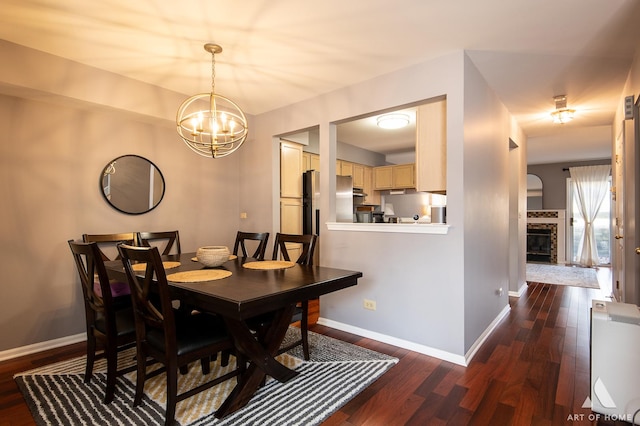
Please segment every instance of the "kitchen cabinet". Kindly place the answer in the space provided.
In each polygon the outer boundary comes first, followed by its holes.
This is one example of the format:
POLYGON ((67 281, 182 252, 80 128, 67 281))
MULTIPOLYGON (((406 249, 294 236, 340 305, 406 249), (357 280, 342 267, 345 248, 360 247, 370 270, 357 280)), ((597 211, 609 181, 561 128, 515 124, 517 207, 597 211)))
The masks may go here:
POLYGON ((363 166, 363 190, 366 195, 364 202, 367 204, 380 205, 381 201, 380 192, 374 190, 373 179, 373 168, 368 166, 363 166))
POLYGON ((402 189, 415 187, 415 165, 412 163, 399 165, 377 167, 373 168, 373 174, 374 190, 402 189))
POLYGON ((336 165, 336 175, 341 176, 351 176, 353 180, 353 184, 354 188, 364 188, 364 170, 365 166, 361 164, 355 163, 350 162, 342 160, 337 160, 336 165))
MULTIPOLYGON (((280 232, 287 234, 302 234, 302 216, 303 212, 302 205, 302 199, 294 198, 281 198, 280 203, 280 232)), ((287 251, 292 259, 296 259, 301 255, 302 249, 301 244, 287 244, 287 251)))
POLYGON ((353 163, 352 165, 352 169, 353 187, 356 188, 363 189, 365 184, 364 173, 364 168, 366 167, 360 164, 353 163))
POLYGON ((307 152, 303 152, 303 171, 315 170, 319 172, 320 166, 320 159, 319 155, 307 152))
POLYGON ((346 161, 341 160, 337 160, 336 165, 336 175, 341 176, 353 176, 353 163, 346 161))
POLYGON ((446 194, 446 99, 418 106, 416 114, 416 189, 420 191, 446 194))
MULTIPOLYGON (((280 232, 291 234, 298 234, 302 233, 302 188, 303 156, 302 145, 293 142, 285 141, 281 141, 280 150, 280 232)), ((301 249, 298 249, 292 256, 300 255, 301 249)))
POLYGON ((280 196, 285 197, 302 198, 302 175, 303 171, 302 150, 302 145, 290 142, 282 141, 280 145, 280 196))
MULTIPOLYGON (((280 150, 280 174, 281 178, 280 185, 280 233, 302 234, 302 217, 303 213, 302 196, 302 172, 310 170, 320 170, 320 155, 304 152, 302 145, 287 141, 281 141, 280 150)), ((308 324, 316 324, 319 317, 319 299, 309 300, 308 324)), ((292 259, 296 259, 301 255, 302 249, 300 244, 291 245, 287 244, 287 250, 292 259)), ((316 247, 317 253, 319 253, 318 247, 316 247)))
POLYGON ((415 188, 415 164, 405 164, 403 165, 393 166, 393 187, 398 189, 407 188, 415 188))
POLYGON ((378 190, 393 189, 393 166, 382 166, 373 168, 373 175, 374 189, 378 190))

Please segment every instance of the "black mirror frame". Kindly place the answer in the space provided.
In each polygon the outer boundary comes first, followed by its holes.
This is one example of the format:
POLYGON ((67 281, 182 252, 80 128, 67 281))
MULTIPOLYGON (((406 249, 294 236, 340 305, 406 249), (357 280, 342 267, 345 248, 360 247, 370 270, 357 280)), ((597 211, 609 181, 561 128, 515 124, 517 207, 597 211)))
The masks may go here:
POLYGON ((149 212, 155 209, 160 204, 164 197, 166 190, 166 184, 164 176, 161 171, 157 166, 157 165, 147 158, 133 154, 125 154, 110 160, 101 171, 98 183, 100 192, 107 203, 116 210, 122 213, 130 215, 141 215, 149 212), (130 212, 122 209, 117 206, 108 198, 104 191, 103 180, 106 170, 115 162, 126 157, 136 157, 149 163, 158 173, 162 181, 162 193, 158 201, 154 205, 154 206, 144 211, 138 212, 130 212))

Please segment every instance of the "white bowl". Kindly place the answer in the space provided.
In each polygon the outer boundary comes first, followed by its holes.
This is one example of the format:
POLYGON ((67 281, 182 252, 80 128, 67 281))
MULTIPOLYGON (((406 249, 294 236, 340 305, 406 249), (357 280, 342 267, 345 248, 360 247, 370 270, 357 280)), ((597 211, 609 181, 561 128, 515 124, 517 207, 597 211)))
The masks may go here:
POLYGON ((196 256, 197 260, 204 265, 208 267, 216 267, 221 265, 229 259, 229 251, 228 247, 224 246, 205 246, 197 249, 196 256))

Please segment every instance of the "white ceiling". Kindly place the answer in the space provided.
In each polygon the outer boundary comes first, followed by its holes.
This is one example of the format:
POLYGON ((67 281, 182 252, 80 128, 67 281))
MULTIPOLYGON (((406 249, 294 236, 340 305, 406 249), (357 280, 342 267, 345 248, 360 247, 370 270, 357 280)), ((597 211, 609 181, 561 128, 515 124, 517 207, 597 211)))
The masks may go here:
POLYGON ((0 0, 0 38, 189 95, 209 91, 211 83, 210 55, 202 49, 205 42, 219 43, 225 51, 216 56, 216 91, 236 101, 248 114, 259 114, 440 56, 463 48, 529 137, 529 163, 538 163, 610 157, 611 132, 610 128, 640 35, 640 1, 634 0, 369 0, 302 2, 298 0, 183 0, 179 2, 166 0, 0 0), (553 96, 567 94, 569 107, 576 109, 576 120, 564 125, 553 125, 548 115, 554 108, 553 96), (567 152, 556 151, 563 146, 567 152))

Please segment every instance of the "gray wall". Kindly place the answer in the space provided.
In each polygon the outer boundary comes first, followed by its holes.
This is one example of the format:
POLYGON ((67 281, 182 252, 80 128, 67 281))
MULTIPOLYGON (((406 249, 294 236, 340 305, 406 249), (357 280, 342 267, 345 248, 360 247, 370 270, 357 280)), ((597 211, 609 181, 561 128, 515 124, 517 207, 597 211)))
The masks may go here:
MULTIPOLYGON (((364 276, 357 287, 321 298, 321 317, 356 331, 397 339, 445 354, 464 357, 508 303, 506 294, 497 295, 495 289, 508 281, 508 137, 514 127, 505 110, 463 52, 457 52, 285 108, 250 118, 252 134, 238 153, 215 161, 192 154, 176 136, 173 122, 176 109, 184 96, 0 41, 0 58, 7 66, 0 68, 0 88, 7 96, 0 96, 0 119, 3 126, 0 225, 5 244, 0 315, 0 351, 81 333, 84 329, 80 288, 65 241, 89 233, 179 229, 184 251, 206 244, 232 244, 236 229, 279 231, 279 135, 318 126, 322 194, 332 194, 335 187, 336 131, 330 123, 371 112, 447 95, 447 217, 450 227, 448 235, 359 233, 322 230, 320 248, 322 265, 363 271, 364 276), (160 168, 168 184, 164 201, 153 212, 139 216, 122 215, 106 204, 98 190, 98 175, 108 160, 123 154, 136 154, 150 159, 160 168), (363 298, 377 299, 377 312, 362 309, 363 298), (247 213, 247 219, 239 220, 240 212, 247 213)), ((335 219, 332 196, 321 199, 322 222, 335 219)))
MULTIPOLYGON (((363 271, 364 276, 356 287, 321 298, 321 317, 347 329, 392 337, 452 354, 465 355, 485 330, 508 304, 507 293, 508 288, 509 138, 512 125, 507 111, 461 51, 431 61, 256 117, 259 140, 319 125, 319 152, 321 160, 321 194, 332 194, 336 183, 327 177, 335 174, 336 144, 335 127, 331 123, 379 110, 420 101, 447 94, 447 217, 450 228, 448 235, 399 234, 321 230, 320 261, 322 265, 363 271), (377 310, 373 312, 362 309, 363 298, 377 300, 377 310), (501 296, 495 293, 500 286, 505 290, 501 296)), ((321 222, 334 221, 331 196, 321 199, 321 222)), ((519 144, 527 146, 522 133, 516 132, 519 144)), ((274 218, 277 213, 277 194, 274 194, 274 218)))
POLYGON ((580 162, 570 162, 535 165, 531 165, 527 166, 527 173, 536 175, 540 177, 543 183, 542 209, 566 209, 566 179, 570 177, 569 171, 562 170, 570 167, 611 164, 611 159, 604 159, 602 160, 595 160, 580 162))
POLYGON ((135 120, 129 115, 114 111, 97 111, 0 95, 0 125, 5 131, 0 148, 0 197, 3 201, 0 210, 0 231, 3 241, 0 323, 0 351, 84 332, 82 293, 67 242, 71 239, 80 239, 83 233, 110 233, 139 231, 180 230, 182 250, 191 251, 208 244, 232 245, 239 225, 238 205, 239 155, 213 161, 193 154, 177 136, 173 127, 160 127, 135 120), (165 197, 157 208, 144 215, 129 215, 118 212, 105 201, 100 191, 99 179, 104 166, 111 160, 123 154, 136 154, 152 160, 162 172, 166 181, 165 197))

